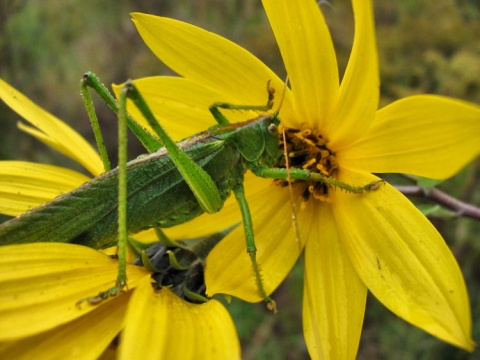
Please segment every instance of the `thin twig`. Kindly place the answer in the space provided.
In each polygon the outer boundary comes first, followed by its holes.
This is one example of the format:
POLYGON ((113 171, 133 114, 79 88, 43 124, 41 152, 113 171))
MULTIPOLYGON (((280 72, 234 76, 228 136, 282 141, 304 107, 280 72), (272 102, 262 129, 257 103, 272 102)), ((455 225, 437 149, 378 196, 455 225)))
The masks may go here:
POLYGON ((407 196, 412 196, 421 197, 439 204, 444 207, 454 211, 455 215, 461 217, 459 216, 480 220, 480 208, 470 204, 461 201, 436 188, 426 188, 418 186, 396 186, 397 190, 407 196))

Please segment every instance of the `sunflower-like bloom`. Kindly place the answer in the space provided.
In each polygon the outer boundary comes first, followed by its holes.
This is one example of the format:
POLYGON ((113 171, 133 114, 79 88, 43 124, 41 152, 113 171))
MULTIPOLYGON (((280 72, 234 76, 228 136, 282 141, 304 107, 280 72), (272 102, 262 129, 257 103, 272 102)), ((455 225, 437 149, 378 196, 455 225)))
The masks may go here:
MULTIPOLYGON (((244 183, 253 218, 258 260, 267 292, 271 293, 281 283, 303 250, 305 278, 303 308, 304 333, 311 358, 355 359, 360 338, 368 291, 399 317, 444 341, 470 351, 475 347, 471 337, 471 313, 466 286, 457 262, 440 234, 412 203, 391 185, 382 183, 377 190, 358 195, 313 183, 297 182, 292 183, 298 236, 292 225, 292 199, 285 183, 259 178, 248 173, 244 183)), ((287 140, 292 167, 300 167, 323 173, 349 184, 364 185, 379 180, 373 173, 407 173, 435 179, 445 179, 455 174, 480 152, 480 107, 461 101, 430 95, 411 96, 395 102, 379 110, 379 76, 372 5, 370 1, 352 1, 355 20, 355 36, 349 63, 340 83, 334 48, 325 20, 315 1, 263 0, 263 4, 282 55, 292 88, 286 88, 280 116, 287 140)), ((180 21, 137 13, 131 15, 140 35, 153 52, 182 78, 158 77, 139 79, 136 84, 150 105, 172 134, 180 138, 213 124, 207 106, 217 101, 246 105, 261 104, 266 96, 265 86, 268 80, 279 94, 284 87, 283 81, 248 51, 219 36, 180 21)), ((206 281, 208 294, 227 293, 249 301, 261 301, 253 280, 242 229, 238 227, 212 251, 207 260, 206 281)), ((199 232, 209 232, 241 219, 234 200, 229 199, 220 213, 189 223, 199 232)), ((232 112, 231 121, 240 121, 257 114, 232 112)))
MULTIPOLYGON (((154 291, 150 272, 144 268, 128 264, 127 269, 128 284, 125 293, 92 306, 87 299, 111 287, 119 270, 117 261, 98 251, 84 246, 59 243, 33 243, 0 247, 0 357, 7 359, 33 358, 80 359, 97 359, 101 354, 114 352, 115 346, 109 346, 121 332, 119 359, 168 358, 196 359, 201 358, 239 358, 240 346, 234 325, 227 311, 222 304, 214 300, 200 305, 186 302, 168 289, 154 291)), ((0 213, 18 215, 77 187, 90 178, 75 171, 50 165, 12 161, 0 161, 0 213)), ((20 128, 80 163, 94 175, 99 175, 103 169, 99 156, 83 138, 66 124, 42 109, 0 79, 0 98, 34 127, 19 124, 20 128)))

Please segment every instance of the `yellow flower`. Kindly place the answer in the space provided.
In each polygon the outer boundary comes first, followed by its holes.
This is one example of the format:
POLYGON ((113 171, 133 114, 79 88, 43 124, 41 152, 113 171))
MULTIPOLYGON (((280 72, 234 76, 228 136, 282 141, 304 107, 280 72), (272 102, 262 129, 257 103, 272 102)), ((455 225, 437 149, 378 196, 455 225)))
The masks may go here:
MULTIPOLYGON (((102 355, 121 332, 119 358, 125 359, 148 358, 240 358, 239 342, 233 322, 224 306, 215 300, 199 305, 186 302, 168 289, 153 291, 151 273, 142 267, 127 264, 128 285, 125 293, 92 306, 86 301, 76 304, 81 300, 112 287, 118 271, 117 261, 98 251, 84 246, 59 243, 33 243, 0 247, 0 357, 12 359, 24 358, 95 359, 102 355)), ((75 171, 49 165, 12 161, 0 161, 0 213, 18 215, 77 187, 90 178, 75 171)), ((24 130, 82 164, 94 175, 102 173, 102 164, 96 152, 78 133, 34 103, 0 79, 0 98, 35 127, 19 126, 24 130)))
MULTIPOLYGON (((303 316, 305 337, 311 358, 354 358, 358 348, 365 308, 367 290, 398 316, 442 340, 470 351, 475 347, 471 337, 471 317, 467 291, 458 264, 439 233, 411 202, 389 184, 381 185, 379 190, 360 195, 299 182, 293 184, 298 226, 301 244, 297 243, 291 220, 292 207, 288 187, 247 174, 245 181, 246 193, 253 217, 258 259, 267 291, 271 293, 285 277, 303 250, 305 273, 303 316)), ((280 115, 295 162, 292 166, 306 166, 329 174, 346 183, 363 185, 379 179, 371 173, 407 173, 437 179, 445 179, 455 174, 480 152, 480 107, 440 96, 424 95, 408 97, 377 110, 379 99, 379 81, 372 6, 371 1, 352 1, 355 19, 355 35, 351 57, 341 83, 332 41, 324 19, 315 1, 262 0, 282 55, 292 88, 287 88, 280 115)), ((139 79, 135 83, 169 131, 180 138, 211 125, 212 119, 207 109, 215 100, 247 105, 264 103, 267 80, 280 94, 284 82, 249 52, 225 39, 191 25, 170 19, 136 13, 131 15, 144 41, 161 60, 183 78, 158 77, 139 79)), ((227 293, 249 301, 261 301, 253 281, 242 229, 238 227, 212 251, 207 260, 206 281, 208 294, 227 293)), ((229 200, 219 214, 198 218, 188 225, 205 232, 239 221, 240 217, 234 200, 229 200)), ((235 121, 257 116, 253 113, 231 113, 227 116, 235 121)))
MULTIPOLYGON (((0 213, 13 216, 19 215, 52 199, 60 194, 68 192, 89 180, 87 176, 72 170, 50 165, 19 161, 0 161, 0 193, 2 201, 0 201, 0 213)), ((96 151, 76 132, 63 122, 34 103, 4 81, 0 79, 0 98, 9 106, 33 126, 29 126, 19 121, 18 125, 20 129, 30 134, 51 147, 81 164, 94 176, 98 176, 103 170, 103 165, 96 151)))
POLYGON ((118 359, 171 358, 193 359, 202 358, 239 358, 239 346, 233 322, 223 305, 214 300, 198 305, 184 301, 168 289, 153 290, 149 272, 138 266, 128 266, 128 290, 123 294, 104 301, 96 306, 78 300, 95 294, 111 286, 117 272, 117 261, 89 247, 59 243, 34 243, 26 245, 15 245, 0 247, 0 312, 2 319, 0 326, 0 357, 7 359, 31 358, 86 359, 97 359, 121 332, 118 359))

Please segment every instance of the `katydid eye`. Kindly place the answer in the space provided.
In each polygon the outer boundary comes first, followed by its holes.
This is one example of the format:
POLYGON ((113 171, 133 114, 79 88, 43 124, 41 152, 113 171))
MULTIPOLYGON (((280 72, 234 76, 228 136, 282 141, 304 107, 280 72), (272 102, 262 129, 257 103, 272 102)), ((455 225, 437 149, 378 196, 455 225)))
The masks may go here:
POLYGON ((272 123, 268 127, 268 132, 272 135, 278 135, 278 129, 276 125, 272 123))

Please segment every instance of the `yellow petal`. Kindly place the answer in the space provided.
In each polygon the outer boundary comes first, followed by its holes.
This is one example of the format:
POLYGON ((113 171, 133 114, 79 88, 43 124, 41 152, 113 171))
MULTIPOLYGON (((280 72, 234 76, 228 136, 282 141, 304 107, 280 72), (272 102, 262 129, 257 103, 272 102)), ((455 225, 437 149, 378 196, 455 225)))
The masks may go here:
POLYGON ((33 128, 21 124, 21 129, 33 135, 53 148, 81 164, 95 176, 99 175, 103 170, 103 165, 97 152, 91 147, 89 143, 70 127, 56 117, 42 109, 18 91, 0 79, 0 98, 13 110, 34 126, 33 128))
POLYGON ((230 204, 226 204, 218 213, 212 214, 203 214, 187 223, 170 228, 161 229, 172 239, 189 239, 206 236, 218 232, 241 222, 241 216, 238 205, 235 200, 232 198, 226 201, 230 204))
POLYGON ((366 132, 374 118, 379 102, 379 88, 380 84, 372 4, 370 0, 364 1, 352 1, 355 20, 355 36, 351 56, 340 88, 340 92, 336 110, 329 124, 326 137, 330 140, 329 147, 335 152, 340 148, 346 146, 366 132))
MULTIPOLYGON (((154 228, 146 230, 134 234, 133 237, 136 240, 142 242, 146 244, 156 242, 158 242, 158 236, 154 228)), ((106 252, 104 251, 108 249, 102 249, 101 251, 106 252)), ((116 251, 116 246, 112 249, 116 251)))
POLYGON ((480 107, 460 101, 438 96, 421 95, 410 97, 397 101, 378 111, 375 121, 370 129, 363 138, 344 151, 337 153, 337 161, 343 165, 372 172, 385 173, 408 173, 436 179, 444 179, 453 175, 480 153, 480 107))
POLYGON ((98 306, 92 311, 79 318, 48 331, 12 342, 0 343, 0 357, 6 359, 36 359, 40 358, 45 359, 95 359, 99 357, 123 328, 123 324, 128 302, 132 293, 130 292, 111 300, 107 306, 98 306))
POLYGON ((333 46, 329 31, 318 5, 313 1, 269 0, 262 1, 279 47, 287 70, 295 99, 296 119, 282 114, 282 119, 287 122, 290 127, 300 128, 302 123, 306 123, 311 126, 322 130, 325 126, 325 122, 337 100, 339 83, 337 63, 333 46))
POLYGON ((70 191, 90 179, 84 175, 75 171, 64 168, 49 165, 18 161, 0 161, 0 213, 13 216, 17 216, 31 209, 47 202, 59 195, 70 191))
POLYGON ((367 289, 352 266, 340 242, 334 218, 329 205, 323 204, 315 207, 316 212, 314 216, 316 224, 305 247, 305 282, 303 304, 303 324, 305 338, 311 359, 355 359, 357 352, 361 334, 366 300, 367 289))
POLYGON ((192 304, 183 300, 168 289, 163 289, 158 292, 154 291, 148 279, 140 283, 130 302, 125 321, 126 327, 121 337, 120 359, 138 360, 159 359, 240 359, 240 345, 233 322, 224 306, 214 299, 203 304, 192 304))
MULTIPOLYGON (((58 243, 36 243, 32 244, 4 246, 0 248, 0 316, 2 320, 0 324, 0 341, 12 340, 31 335, 48 330, 82 316, 96 308, 85 302, 77 307, 77 302, 84 298, 97 295, 101 291, 105 291, 114 285, 118 269, 118 262, 99 252, 90 248, 77 245, 58 243)), ((128 266, 128 288, 132 289, 136 287, 138 280, 144 277, 149 278, 149 274, 145 269, 134 266, 128 266)), ((110 300, 102 302, 101 306, 106 306, 110 300)))
MULTIPOLYGON (((257 261, 261 269, 262 278, 267 294, 271 293, 284 279, 296 261, 303 246, 297 240, 291 219, 292 215, 292 207, 288 187, 281 188, 268 179, 253 178, 251 181, 263 183, 263 186, 257 186, 257 192, 253 192, 249 182, 245 183, 246 193, 253 221, 257 261)), ((243 226, 238 226, 212 250, 207 259, 205 275, 205 280, 208 295, 223 293, 229 294, 250 302, 257 302, 262 300, 254 282, 250 258, 246 252, 246 242, 243 226)), ((305 242, 310 231, 312 214, 310 206, 302 209, 297 203, 297 211, 298 227, 300 231, 300 240, 305 242)), ((296 190, 294 197, 300 199, 300 194, 296 190)))
POLYGON ((131 14, 138 31, 149 48, 168 66, 177 73, 221 94, 225 94, 229 98, 216 100, 230 102, 234 99, 245 101, 250 105, 266 102, 266 84, 270 79, 272 86, 278 90, 283 89, 283 81, 276 76, 267 66, 246 50, 234 43, 220 36, 189 24, 177 20, 138 13, 131 14))
MULTIPOLYGON (((357 196, 338 191, 333 194, 333 208, 342 243, 353 265, 368 288, 384 305, 400 317, 446 342, 471 351, 474 346, 471 336, 471 320, 469 300, 464 280, 458 265, 450 250, 434 227, 411 202, 390 185, 384 184, 376 191, 357 196)), ((344 174, 344 180, 361 180, 364 184, 372 181, 375 176, 364 174, 344 174)))

